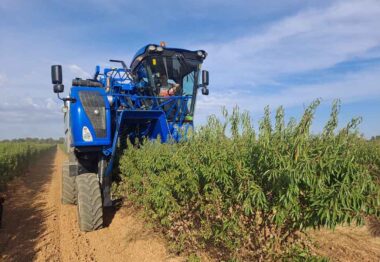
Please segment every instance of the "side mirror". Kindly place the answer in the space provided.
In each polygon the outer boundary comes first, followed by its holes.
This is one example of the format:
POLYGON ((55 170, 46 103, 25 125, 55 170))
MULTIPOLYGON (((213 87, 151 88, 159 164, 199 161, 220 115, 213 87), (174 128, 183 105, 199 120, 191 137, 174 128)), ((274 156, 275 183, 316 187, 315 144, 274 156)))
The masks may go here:
POLYGON ((51 72, 52 84, 62 84, 62 66, 60 65, 52 65, 51 68, 51 72))
POLYGON ((205 95, 209 95, 209 89, 206 87, 202 87, 202 94, 205 95))
POLYGON ((52 65, 51 68, 51 75, 53 87, 53 91, 56 93, 62 93, 64 90, 64 86, 62 83, 62 66, 60 65, 52 65))
POLYGON ((203 70, 202 73, 202 85, 204 86, 208 86, 209 84, 209 72, 207 70, 203 70))
POLYGON ((55 84, 53 87, 54 94, 55 93, 62 93, 64 90, 64 85, 62 84, 55 84))
POLYGON ((202 73, 202 94, 205 95, 209 95, 209 90, 207 86, 209 85, 209 72, 207 70, 203 70, 202 73))

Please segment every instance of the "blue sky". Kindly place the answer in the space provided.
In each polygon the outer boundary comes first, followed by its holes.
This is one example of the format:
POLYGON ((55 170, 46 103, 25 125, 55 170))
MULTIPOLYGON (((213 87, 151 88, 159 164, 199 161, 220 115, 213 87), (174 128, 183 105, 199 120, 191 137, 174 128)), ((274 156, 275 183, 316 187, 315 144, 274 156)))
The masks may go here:
POLYGON ((318 110, 313 129, 315 133, 321 129, 328 116, 332 100, 338 98, 342 100, 341 125, 354 116, 363 116, 363 122, 359 129, 368 137, 380 134, 380 0, 313 1, 301 0, 269 1, 222 1, 210 0, 156 1, 44 0, 0 0, 0 139, 30 136, 58 137, 63 135, 61 104, 53 94, 50 82, 50 65, 59 63, 64 66, 63 72, 67 91, 72 78, 76 76, 85 77, 91 75, 96 64, 107 65, 110 58, 128 61, 139 48, 148 43, 158 43, 163 40, 170 46, 196 50, 205 49, 209 55, 204 65, 210 72, 210 97, 199 96, 196 112, 196 123, 203 124, 208 114, 220 112, 220 106, 232 107, 238 104, 241 109, 249 110, 255 123, 261 118, 265 104, 274 109, 282 104, 285 108, 287 115, 299 117, 306 105, 316 98, 322 98, 322 104, 318 110))

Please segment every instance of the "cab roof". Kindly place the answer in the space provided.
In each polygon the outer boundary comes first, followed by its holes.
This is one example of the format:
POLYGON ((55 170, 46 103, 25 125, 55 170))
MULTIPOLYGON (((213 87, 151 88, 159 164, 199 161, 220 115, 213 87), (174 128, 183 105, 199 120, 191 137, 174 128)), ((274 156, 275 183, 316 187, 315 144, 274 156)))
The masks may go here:
POLYGON ((163 51, 150 51, 148 47, 153 46, 156 48, 162 46, 153 44, 149 44, 145 46, 138 50, 134 56, 130 65, 130 69, 133 71, 139 63, 149 56, 154 55, 172 56, 176 53, 181 53, 184 57, 185 58, 197 60, 198 60, 201 64, 206 57, 207 57, 207 53, 203 50, 199 50, 193 51, 184 49, 163 47, 163 51), (199 56, 197 51, 201 51, 204 55, 205 56, 199 56))

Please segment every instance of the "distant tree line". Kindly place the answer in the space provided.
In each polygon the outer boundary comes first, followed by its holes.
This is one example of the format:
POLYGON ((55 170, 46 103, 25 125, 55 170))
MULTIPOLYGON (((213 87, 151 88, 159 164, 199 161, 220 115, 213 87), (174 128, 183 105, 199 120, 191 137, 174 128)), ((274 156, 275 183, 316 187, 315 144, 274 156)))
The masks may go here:
POLYGON ((63 137, 57 138, 59 139, 53 138, 36 138, 26 137, 26 138, 8 139, 0 140, 0 142, 26 142, 44 144, 60 144, 64 143, 64 139, 63 137))

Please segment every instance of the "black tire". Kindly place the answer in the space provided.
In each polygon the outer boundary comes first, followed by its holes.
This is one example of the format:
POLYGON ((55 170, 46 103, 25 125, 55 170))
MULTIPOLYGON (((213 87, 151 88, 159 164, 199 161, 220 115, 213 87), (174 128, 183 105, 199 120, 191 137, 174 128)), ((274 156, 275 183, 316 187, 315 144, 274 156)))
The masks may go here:
POLYGON ((101 190, 97 174, 93 173, 85 173, 76 177, 76 181, 78 193, 77 201, 78 211, 78 219, 80 230, 88 232, 93 231, 99 229, 103 227, 103 212, 101 190))
POLYGON ((70 176, 69 171, 69 163, 68 161, 64 161, 62 168, 62 181, 61 196, 61 200, 62 204, 76 204, 77 202, 77 192, 75 180, 75 176, 70 176))

